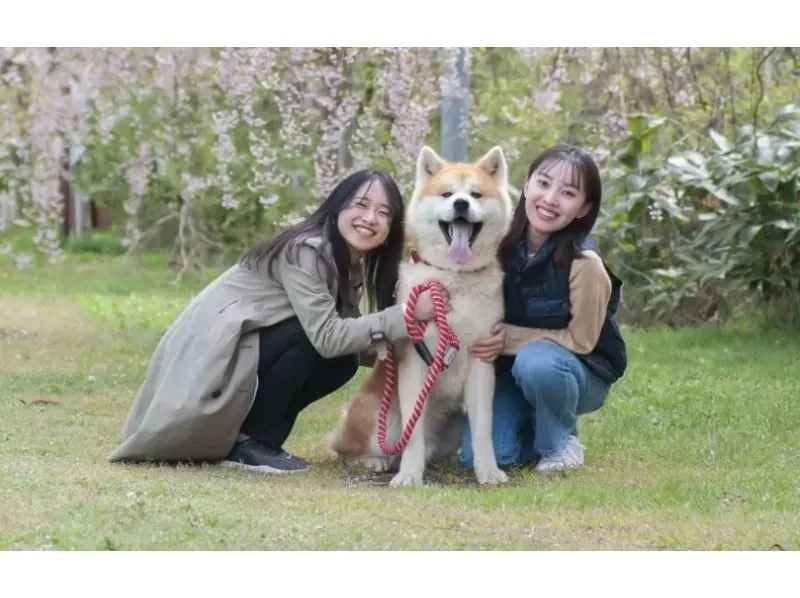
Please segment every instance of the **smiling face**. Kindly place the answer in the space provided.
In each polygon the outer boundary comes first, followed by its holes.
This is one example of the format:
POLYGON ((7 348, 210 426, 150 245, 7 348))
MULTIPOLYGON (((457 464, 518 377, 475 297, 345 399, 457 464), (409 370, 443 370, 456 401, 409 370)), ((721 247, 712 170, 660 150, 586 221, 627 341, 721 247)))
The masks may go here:
POLYGON ((415 191, 407 212, 406 234, 424 260, 444 269, 457 270, 475 270, 486 266, 495 258, 496 248, 509 226, 512 208, 507 189, 507 166, 501 149, 495 147, 480 160, 472 164, 443 161, 430 147, 423 147, 418 158, 415 191))
POLYGON ((388 196, 382 185, 376 181, 367 181, 355 193, 349 203, 338 215, 337 224, 339 232, 348 245, 352 259, 356 261, 385 242, 389 234, 392 220, 392 212, 388 196))
POLYGON ((537 249, 552 234, 565 228, 575 220, 583 217, 591 210, 591 202, 587 200, 587 194, 584 181, 578 168, 570 162, 558 160, 543 162, 531 175, 524 186, 525 210, 529 225, 529 236, 533 246, 537 249))

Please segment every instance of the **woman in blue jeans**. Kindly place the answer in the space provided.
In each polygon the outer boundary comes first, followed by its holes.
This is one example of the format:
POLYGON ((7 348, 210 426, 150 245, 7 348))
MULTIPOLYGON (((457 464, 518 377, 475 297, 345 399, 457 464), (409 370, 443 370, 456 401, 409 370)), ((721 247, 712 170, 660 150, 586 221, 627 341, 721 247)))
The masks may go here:
MULTIPOLYGON (((601 183, 597 165, 584 150, 559 145, 545 151, 531 162, 511 227, 499 251, 505 273, 505 321, 494 326, 492 336, 471 346, 472 356, 496 364, 497 376, 493 412, 493 443, 500 467, 520 466, 538 460, 536 470, 543 473, 582 466, 585 448, 577 433, 577 417, 602 407, 613 383, 623 376, 627 365, 626 346, 615 320, 622 283, 606 266, 589 236, 600 210, 601 183)), ((464 425, 460 463, 467 468, 472 468, 472 446, 468 421, 464 425)))

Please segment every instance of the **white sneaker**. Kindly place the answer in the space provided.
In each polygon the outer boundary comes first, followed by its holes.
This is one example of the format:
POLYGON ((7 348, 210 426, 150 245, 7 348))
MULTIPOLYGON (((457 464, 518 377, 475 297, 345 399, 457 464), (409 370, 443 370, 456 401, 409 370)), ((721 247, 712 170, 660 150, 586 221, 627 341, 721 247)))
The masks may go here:
POLYGON ((568 437, 566 444, 563 449, 552 454, 542 458, 535 468, 539 473, 546 473, 568 469, 577 468, 584 464, 584 446, 580 440, 575 436, 572 435, 568 437))

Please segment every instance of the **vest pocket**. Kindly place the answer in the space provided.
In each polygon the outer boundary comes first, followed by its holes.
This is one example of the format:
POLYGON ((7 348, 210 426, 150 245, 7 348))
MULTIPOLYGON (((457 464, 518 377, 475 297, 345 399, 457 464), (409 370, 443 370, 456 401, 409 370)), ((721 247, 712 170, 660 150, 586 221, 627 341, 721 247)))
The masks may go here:
POLYGON ((538 297, 527 297, 525 304, 525 314, 527 318, 562 316, 570 316, 570 311, 568 301, 562 298, 554 299, 545 299, 538 297))

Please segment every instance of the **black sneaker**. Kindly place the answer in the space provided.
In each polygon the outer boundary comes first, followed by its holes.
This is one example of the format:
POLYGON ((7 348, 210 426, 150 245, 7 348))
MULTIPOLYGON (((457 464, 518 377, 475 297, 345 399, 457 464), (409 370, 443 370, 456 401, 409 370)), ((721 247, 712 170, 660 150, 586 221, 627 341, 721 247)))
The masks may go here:
POLYGON ((219 463, 223 466, 237 468, 263 473, 277 474, 302 472, 309 468, 309 463, 302 459, 292 455, 280 448, 270 447, 251 438, 241 442, 237 442, 226 458, 219 463))

